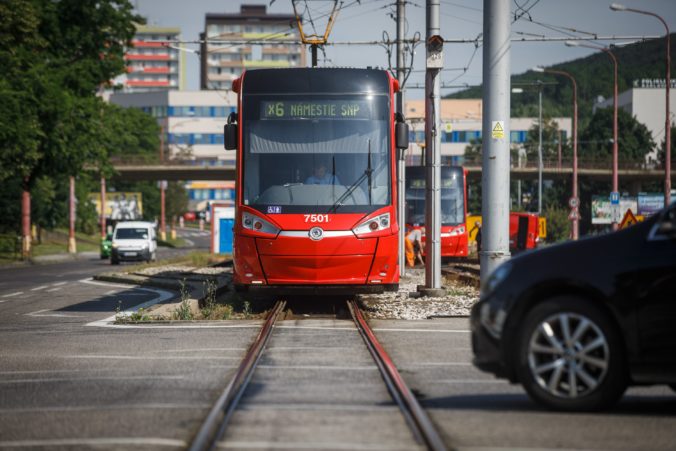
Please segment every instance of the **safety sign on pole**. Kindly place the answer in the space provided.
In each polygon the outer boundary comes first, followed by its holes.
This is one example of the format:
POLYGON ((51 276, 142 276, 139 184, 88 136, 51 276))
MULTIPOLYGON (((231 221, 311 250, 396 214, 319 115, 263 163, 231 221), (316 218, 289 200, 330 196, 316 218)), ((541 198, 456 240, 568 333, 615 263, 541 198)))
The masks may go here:
POLYGON ((504 139, 504 121, 492 121, 492 139, 504 139))

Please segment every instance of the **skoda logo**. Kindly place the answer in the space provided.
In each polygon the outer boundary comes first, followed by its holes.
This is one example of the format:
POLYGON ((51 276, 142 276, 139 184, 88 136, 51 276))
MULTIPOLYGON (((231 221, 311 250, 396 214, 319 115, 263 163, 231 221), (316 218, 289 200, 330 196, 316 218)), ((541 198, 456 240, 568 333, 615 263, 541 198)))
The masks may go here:
POLYGON ((323 234, 324 232, 322 228, 318 227, 314 227, 310 229, 309 234, 310 239, 317 241, 321 240, 323 238, 323 234))

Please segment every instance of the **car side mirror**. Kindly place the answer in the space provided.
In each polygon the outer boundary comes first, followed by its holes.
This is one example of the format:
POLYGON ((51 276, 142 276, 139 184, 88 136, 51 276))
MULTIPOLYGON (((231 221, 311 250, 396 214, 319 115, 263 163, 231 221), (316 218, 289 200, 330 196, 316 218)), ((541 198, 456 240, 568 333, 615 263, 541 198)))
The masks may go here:
POLYGON ((236 150, 238 142, 238 127, 236 123, 237 121, 237 115, 234 111, 228 116, 227 123, 224 127, 224 146, 226 150, 236 150))
POLYGON ((669 220, 669 218, 665 218, 662 222, 660 222, 657 229, 657 233, 666 237, 671 238, 676 238, 676 221, 673 219, 669 220))
POLYGON ((401 149, 407 149, 409 146, 409 127, 406 123, 404 117, 401 113, 396 113, 395 118, 396 122, 395 125, 395 144, 396 148, 401 149))

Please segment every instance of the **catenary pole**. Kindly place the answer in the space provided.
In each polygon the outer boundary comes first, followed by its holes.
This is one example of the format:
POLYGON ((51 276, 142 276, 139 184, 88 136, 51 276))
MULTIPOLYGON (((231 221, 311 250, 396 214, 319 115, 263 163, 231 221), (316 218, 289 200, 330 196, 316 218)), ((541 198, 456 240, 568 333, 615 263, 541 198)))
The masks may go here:
POLYGON ((482 157, 482 216, 484 220, 482 235, 482 250, 480 251, 481 279, 485 280, 499 265, 509 259, 509 234, 510 154, 509 150, 510 124, 510 3, 503 0, 484 0, 483 33, 484 38, 483 59, 483 106, 482 129, 483 142, 482 157))
MULTIPOLYGON (((430 67, 429 61, 426 71, 425 96, 425 132, 426 194, 425 241, 425 268, 425 289, 422 294, 434 296, 441 295, 441 265, 440 244, 441 224, 440 181, 441 169, 440 143, 441 139, 439 132, 440 118, 440 83, 439 76, 441 68, 430 67)), ((439 20, 440 10, 440 0, 427 0, 426 5, 427 32, 426 34, 428 46, 432 37, 440 35, 440 24, 439 20)))
POLYGON ((670 91, 671 81, 670 68, 671 64, 670 55, 670 30, 668 25, 664 18, 657 14, 649 11, 627 7, 620 4, 614 3, 610 5, 610 9, 616 11, 625 11, 652 16, 658 19, 664 25, 666 32, 665 38, 666 44, 666 68, 665 91, 665 103, 666 107, 665 118, 665 160, 664 203, 665 208, 670 204, 671 200, 671 125, 670 102, 670 91))
POLYGON ((31 208, 30 181, 29 177, 24 177, 22 185, 22 198, 21 203, 22 225, 22 259, 27 259, 30 257, 32 240, 31 233, 31 208))
MULTIPOLYGON (((405 0, 397 0, 396 12, 397 32, 397 64, 396 73, 400 88, 396 98, 396 111, 405 114, 404 83, 405 74, 404 71, 404 50, 403 39, 405 39, 405 0)), ((405 164, 406 149, 398 150, 398 198, 399 250, 399 263, 400 277, 404 276, 406 271, 405 260, 405 164)))
POLYGON ((100 201, 101 209, 100 219, 101 231, 101 238, 105 240, 107 229, 105 212, 106 210, 106 181, 105 177, 101 177, 100 182, 100 191, 101 203, 100 201))
POLYGON ((542 86, 540 83, 538 91, 538 112, 539 110, 538 121, 539 134, 538 141, 538 215, 542 216, 542 186, 543 182, 542 179, 543 167, 542 136, 543 132, 542 109, 542 86))
POLYGON ((75 195, 75 177, 70 175, 69 182, 69 232, 68 249, 68 253, 74 254, 77 252, 75 234, 76 210, 75 204, 76 200, 75 195))

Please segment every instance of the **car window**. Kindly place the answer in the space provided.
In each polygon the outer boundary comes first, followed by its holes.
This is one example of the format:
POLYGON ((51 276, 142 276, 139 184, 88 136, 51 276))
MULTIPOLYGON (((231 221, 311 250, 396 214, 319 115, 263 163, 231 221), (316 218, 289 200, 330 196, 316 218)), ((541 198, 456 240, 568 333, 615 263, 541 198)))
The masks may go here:
POLYGON ((144 228, 121 228, 116 230, 115 235, 115 239, 148 239, 148 229, 144 228))
POLYGON ((664 211, 656 224, 651 231, 649 239, 654 240, 661 240, 676 239, 676 204, 672 204, 668 209, 664 211))

